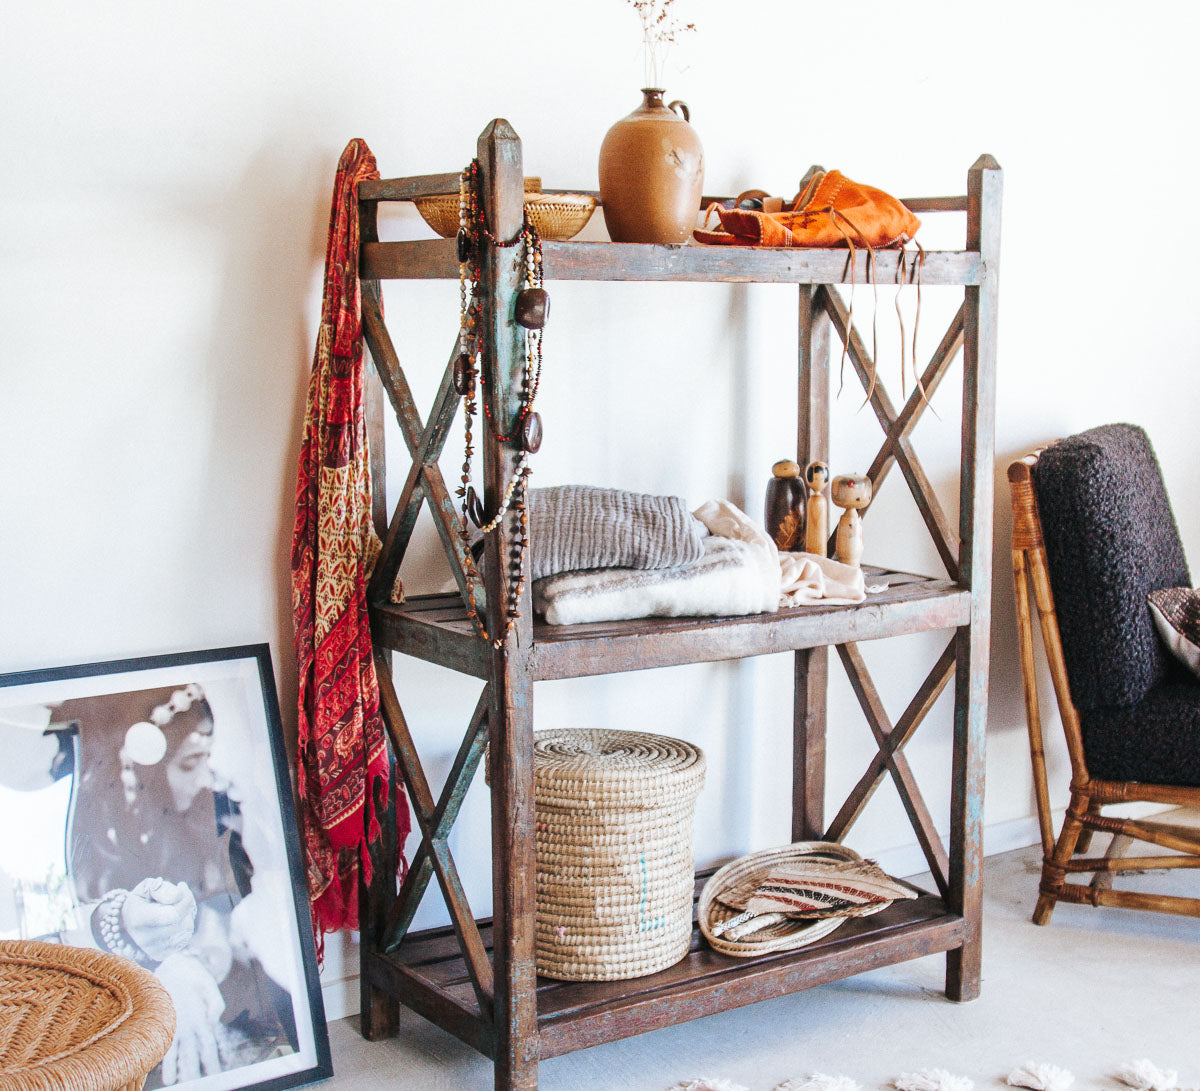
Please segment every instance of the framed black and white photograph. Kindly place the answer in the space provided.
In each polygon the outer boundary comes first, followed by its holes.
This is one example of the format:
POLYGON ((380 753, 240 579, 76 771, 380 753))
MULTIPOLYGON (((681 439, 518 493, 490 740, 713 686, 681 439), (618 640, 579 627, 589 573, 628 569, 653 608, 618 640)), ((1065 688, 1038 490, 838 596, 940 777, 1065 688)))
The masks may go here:
POLYGON ((145 1088, 178 1087, 189 1091, 293 1087, 330 1076, 332 1071, 291 790, 269 648, 257 645, 0 675, 0 829, 0 939, 39 939, 109 951, 135 960, 156 975, 172 997, 177 1017, 176 1036, 163 1062, 151 1072, 145 1088))

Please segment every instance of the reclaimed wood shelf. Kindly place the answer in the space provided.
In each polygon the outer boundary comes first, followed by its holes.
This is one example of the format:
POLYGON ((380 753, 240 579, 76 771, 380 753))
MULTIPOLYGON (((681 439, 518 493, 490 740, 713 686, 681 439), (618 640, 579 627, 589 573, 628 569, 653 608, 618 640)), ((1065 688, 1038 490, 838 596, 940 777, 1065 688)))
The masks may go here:
MULTIPOLYGON (((550 625, 535 616, 532 627, 532 670, 534 681, 579 677, 702 662, 718 661, 955 627, 970 621, 970 595, 954 582, 866 566, 868 585, 886 584, 886 590, 871 594, 861 606, 806 605, 773 613, 730 617, 657 618, 575 625, 550 625)), ((415 597, 401 605, 376 604, 372 613, 372 636, 378 645, 484 679, 488 678, 490 650, 471 621, 457 592, 415 597)))
MULTIPOLYGON (((937 952, 946 954, 946 996, 973 999, 980 986, 983 761, 988 679, 996 312, 1002 175, 993 158, 983 155, 969 170, 965 195, 905 199, 913 211, 966 213, 965 247, 917 256, 890 249, 876 253, 877 282, 961 287, 962 303, 903 406, 893 404, 838 286, 869 283, 867 254, 847 251, 560 242, 542 245, 545 280, 794 283, 798 301, 797 462, 829 459, 830 344, 838 338, 885 437, 868 471, 876 495, 893 468, 906 481, 946 574, 939 578, 870 568, 867 583, 887 585, 858 606, 813 605, 747 617, 651 619, 555 627, 533 617, 528 585, 521 591, 518 623, 497 647, 485 639, 465 605, 481 581, 480 614, 491 634, 504 629, 496 604, 507 602, 513 529, 503 520, 478 563, 461 541, 461 522, 437 462, 461 400, 453 385, 457 334, 428 418, 419 412, 383 316, 381 281, 458 277, 455 240, 384 242, 378 238, 377 204, 458 190, 457 173, 364 181, 359 190, 363 330, 373 366, 368 409, 377 527, 385 543, 368 592, 384 723, 422 841, 397 892, 395 822, 384 820, 371 883, 361 890, 362 1031, 370 1040, 396 1033, 401 1002, 493 1058, 497 1091, 536 1091, 538 1060, 937 952), (893 781, 937 890, 842 927, 809 947, 743 961, 713 951, 696 935, 683 961, 653 976, 603 984, 553 982, 536 977, 533 757, 535 682, 778 653, 794 655, 791 840, 844 840, 883 779, 893 781), (392 680, 392 651, 445 666, 486 682, 440 794, 433 796, 392 680), (826 817, 825 753, 829 647, 841 662, 878 749, 833 818, 826 817), (912 444, 913 429, 953 362, 962 358, 961 454, 956 521, 947 516, 912 444), (450 832, 486 750, 490 786, 493 917, 479 921, 471 910, 450 849, 450 832), (889 719, 859 643, 936 629, 948 634, 944 649, 898 719, 889 719), (929 811, 903 749, 939 697, 953 684, 954 722, 948 842, 929 811), (449 560, 458 591, 390 603, 390 592, 424 503, 449 560), (383 507, 385 400, 394 413, 412 463, 392 514, 383 507), (420 900, 436 881, 452 921, 446 928, 410 932, 420 900)), ((488 246, 479 257, 484 345, 480 366, 490 415, 512 433, 519 409, 526 337, 512 315, 522 276, 518 250, 488 246)), ((522 144, 507 122, 496 120, 481 135, 477 147, 482 210, 494 236, 513 239, 521 228, 523 197, 522 144)), ((485 511, 495 510, 518 465, 519 449, 481 426, 485 511)))
MULTIPOLYGON (((628 981, 593 983, 536 978, 539 1060, 637 1034, 651 1028, 671 1025, 844 978, 848 975, 951 949, 963 941, 964 919, 950 912, 940 897, 909 884, 918 895, 915 899, 897 902, 873 916, 848 920, 833 932, 807 946, 748 959, 735 958, 709 948, 695 923, 688 955, 664 971, 628 981)), ((370 952, 365 971, 379 989, 410 989, 420 994, 417 1010, 441 1013, 444 1028, 490 1057, 488 1019, 481 1010, 452 926, 409 933, 394 950, 370 952)), ((492 921, 476 921, 484 948, 492 962, 492 921)), ((715 869, 697 872, 695 894, 697 900, 704 882, 715 869)))
MULTIPOLYGON (((544 242, 543 247, 543 273, 546 280, 830 284, 869 283, 868 253, 860 251, 852 258, 846 249, 817 250, 592 242, 544 242)), ((457 279, 459 271, 455 239, 365 243, 362 248, 362 276, 376 280, 403 279, 457 279)), ((921 274, 922 285, 977 285, 982 271, 979 252, 928 251, 921 274)), ((875 276, 880 284, 895 285, 899 267, 903 283, 914 281, 916 256, 899 251, 878 251, 875 276)))

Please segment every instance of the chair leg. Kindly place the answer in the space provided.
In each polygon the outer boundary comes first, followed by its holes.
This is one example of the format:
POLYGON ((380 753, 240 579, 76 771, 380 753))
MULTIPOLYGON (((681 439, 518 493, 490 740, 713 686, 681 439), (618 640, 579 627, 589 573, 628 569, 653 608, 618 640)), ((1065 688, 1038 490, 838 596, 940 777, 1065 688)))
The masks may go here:
MULTIPOLYGON (((1124 855, 1134 842, 1133 838, 1125 834, 1114 832, 1105 855, 1105 859, 1117 859, 1124 855)), ((1093 891, 1108 890, 1112 888, 1115 875, 1113 871, 1097 871, 1092 878, 1090 885, 1093 891)))
MULTIPOLYGON (((1092 828, 1085 826, 1077 842, 1075 850, 1077 854, 1086 854, 1091 847, 1094 832, 1092 828)), ((1101 805, 1097 802, 1093 800, 1089 804, 1087 813, 1089 817, 1094 817, 1100 813, 1101 805)))
POLYGON ((1066 874, 1065 866, 1075 853, 1083 830, 1083 818, 1087 814, 1090 804, 1089 796, 1074 790, 1053 854, 1043 862, 1040 892, 1033 916, 1033 922, 1038 925, 1045 925, 1049 923, 1054 907, 1063 888, 1066 874))

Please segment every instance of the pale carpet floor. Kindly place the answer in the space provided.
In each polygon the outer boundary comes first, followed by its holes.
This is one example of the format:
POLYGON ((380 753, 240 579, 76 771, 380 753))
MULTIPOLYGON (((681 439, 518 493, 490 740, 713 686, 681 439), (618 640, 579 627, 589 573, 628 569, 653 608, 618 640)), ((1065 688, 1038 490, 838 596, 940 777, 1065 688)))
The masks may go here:
MULTIPOLYGON (((1013 1067, 1030 1060, 1055 1063, 1076 1073, 1076 1091, 1119 1088, 1111 1077, 1120 1064, 1142 1056, 1178 1070, 1181 1087, 1200 1087, 1200 919, 1060 904, 1048 928, 1029 923, 1038 880, 1039 850, 1031 848, 988 858, 986 862, 983 985, 980 999, 960 1006, 942 995, 945 956, 932 956, 799 993, 542 1062, 540 1091, 662 1091, 677 1081, 702 1076, 723 1078, 756 1091, 770 1091, 782 1080, 815 1072, 850 1075, 867 1089, 882 1088, 900 1073, 937 1065, 974 1079, 977 1091, 997 1090, 1013 1067)), ((402 1007, 400 1037, 372 1044, 359 1037, 356 1017, 330 1026, 335 1072, 329 1091, 456 1091, 492 1088, 491 1064, 467 1046, 402 1007)), ((1145 875, 1117 885, 1200 896, 1200 872, 1145 875)))

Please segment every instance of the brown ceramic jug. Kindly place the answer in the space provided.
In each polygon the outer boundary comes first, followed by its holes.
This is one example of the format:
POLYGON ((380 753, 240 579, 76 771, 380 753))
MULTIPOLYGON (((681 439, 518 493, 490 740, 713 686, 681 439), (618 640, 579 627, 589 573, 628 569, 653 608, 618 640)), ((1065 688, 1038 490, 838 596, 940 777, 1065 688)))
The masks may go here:
POLYGON ((700 206, 703 177, 703 151, 698 137, 690 124, 688 107, 679 101, 664 106, 661 88, 643 88, 644 102, 635 110, 612 126, 604 138, 599 157, 599 183, 602 207, 610 237, 617 242, 662 243, 682 244, 689 241, 700 206))

